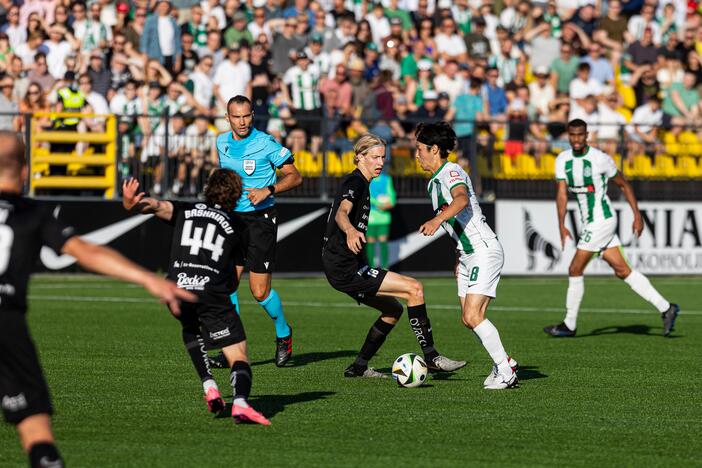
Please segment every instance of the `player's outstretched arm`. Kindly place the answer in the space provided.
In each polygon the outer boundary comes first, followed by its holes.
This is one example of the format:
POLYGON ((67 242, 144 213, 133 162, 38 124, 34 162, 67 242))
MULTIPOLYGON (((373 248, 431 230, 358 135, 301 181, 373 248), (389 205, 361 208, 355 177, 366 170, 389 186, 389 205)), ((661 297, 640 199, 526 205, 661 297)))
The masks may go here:
POLYGON ((169 307, 176 316, 180 314, 179 301, 184 300, 190 302, 196 301, 197 297, 192 293, 177 287, 175 283, 162 278, 135 264, 112 249, 87 242, 75 236, 67 240, 62 249, 62 253, 73 256, 81 266, 91 271, 104 275, 143 286, 151 295, 158 298, 169 307))
POLYGON ((128 211, 132 211, 143 214, 155 214, 157 217, 166 221, 170 221, 173 213, 173 203, 166 201, 161 201, 154 198, 146 197, 144 192, 138 192, 139 184, 137 180, 132 178, 123 182, 122 188, 123 190, 123 206, 128 211))
POLYGON ((567 201, 568 197, 567 192, 567 186, 566 181, 560 179, 557 183, 557 190, 556 199, 558 219, 562 250, 565 248, 565 244, 567 237, 572 239, 572 235, 565 225, 565 219, 567 208, 567 201))
POLYGON ((340 229, 347 235, 347 246, 354 254, 358 254, 363 249, 363 245, 366 241, 364 234, 356 229, 351 222, 349 218, 349 214, 353 208, 353 203, 348 200, 342 200, 335 216, 335 220, 340 229))
POLYGON ((623 176, 621 172, 618 172, 611 180, 619 187, 627 201, 631 207, 634 215, 634 221, 632 227, 633 232, 635 233, 637 237, 640 237, 644 227, 643 219, 639 209, 638 205, 632 186, 623 176))
POLYGON ((419 228, 419 232, 427 236, 433 236, 440 227, 442 223, 447 221, 454 217, 469 204, 468 192, 465 185, 458 185, 451 190, 452 201, 447 208, 441 211, 433 218, 425 223, 419 228))

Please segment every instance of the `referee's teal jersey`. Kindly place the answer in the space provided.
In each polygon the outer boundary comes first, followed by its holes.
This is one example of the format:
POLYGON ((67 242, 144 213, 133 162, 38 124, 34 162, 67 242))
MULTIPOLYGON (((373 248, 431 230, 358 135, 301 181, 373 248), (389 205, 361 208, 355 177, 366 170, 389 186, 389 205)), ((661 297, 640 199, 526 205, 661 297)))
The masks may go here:
POLYGON ((247 197, 248 193, 247 188, 264 188, 276 183, 276 169, 282 167, 283 163, 292 157, 291 152, 275 140, 273 136, 254 128, 246 139, 240 140, 233 139, 231 131, 218 135, 216 143, 220 167, 234 171, 242 177, 243 189, 242 194, 238 201, 234 211, 239 212, 250 212, 264 209, 274 205, 275 201, 272 195, 258 205, 253 205, 247 197))

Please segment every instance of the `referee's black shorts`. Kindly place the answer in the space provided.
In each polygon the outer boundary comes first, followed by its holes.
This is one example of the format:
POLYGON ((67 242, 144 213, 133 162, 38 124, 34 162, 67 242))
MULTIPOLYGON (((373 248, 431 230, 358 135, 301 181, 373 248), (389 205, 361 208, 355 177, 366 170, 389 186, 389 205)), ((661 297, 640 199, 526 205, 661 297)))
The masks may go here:
POLYGON ((52 414, 53 410, 50 399, 48 387, 45 380, 34 344, 30 336, 26 320, 26 315, 21 312, 1 312, 0 317, 0 402, 5 420, 10 423, 17 424, 30 416, 38 414, 52 414))
POLYGON ((270 273, 274 270, 275 262, 277 238, 277 210, 274 205, 266 209, 249 212, 235 212, 235 222, 240 234, 240 251, 236 261, 236 265, 245 266, 250 272, 259 273, 270 273))

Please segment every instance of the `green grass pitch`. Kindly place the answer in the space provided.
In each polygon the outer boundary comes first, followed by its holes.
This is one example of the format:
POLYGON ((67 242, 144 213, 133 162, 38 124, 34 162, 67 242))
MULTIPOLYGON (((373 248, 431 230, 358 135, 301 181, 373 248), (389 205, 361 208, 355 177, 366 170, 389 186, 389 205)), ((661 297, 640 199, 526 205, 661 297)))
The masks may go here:
MULTIPOLYGON (((334 290, 322 279, 274 279, 274 284, 286 306, 286 314, 294 329, 294 365, 280 370, 273 365, 274 331, 271 321, 246 292, 240 293, 254 374, 252 403, 273 421, 271 427, 235 425, 230 418, 214 419, 206 410, 199 382, 181 345, 179 327, 166 310, 138 288, 91 276, 41 276, 33 280, 30 291, 30 321, 57 409, 54 421, 60 449, 70 467, 305 466, 484 466, 577 465, 604 466, 699 465, 702 442, 702 408, 700 386, 702 346, 702 299, 699 292, 700 278, 657 278, 652 281, 664 295, 680 304, 683 311, 671 338, 662 338, 660 315, 615 278, 588 278, 576 339, 553 339, 542 333, 542 327, 561 320, 566 286, 565 278, 503 279, 489 313, 509 353, 520 362, 521 387, 515 390, 493 392, 482 390, 482 381, 492 367, 489 358, 472 334, 460 324, 455 282, 450 278, 429 278, 424 283, 437 348, 449 357, 469 360, 468 366, 454 374, 431 378, 417 389, 398 388, 392 380, 344 379, 341 371, 352 360, 376 314, 334 290)), ((398 354, 420 350, 404 317, 371 365, 387 371, 398 354)), ((26 462, 11 425, 0 425, 0 466, 25 466, 26 462)), ((231 397, 227 370, 215 371, 224 396, 231 397)))

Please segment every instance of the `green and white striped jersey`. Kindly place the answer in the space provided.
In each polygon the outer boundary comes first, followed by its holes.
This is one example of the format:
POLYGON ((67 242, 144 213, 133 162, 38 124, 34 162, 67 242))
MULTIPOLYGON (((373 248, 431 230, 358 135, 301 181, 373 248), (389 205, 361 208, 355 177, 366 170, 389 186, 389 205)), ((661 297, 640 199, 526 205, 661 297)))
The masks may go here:
POLYGON ((307 70, 303 70, 296 65, 287 70, 283 78, 283 82, 290 87, 290 96, 292 100, 292 105, 295 110, 313 110, 321 108, 321 101, 318 84, 320 77, 319 72, 315 65, 308 66, 307 70))
POLYGON ((477 244, 483 243, 487 240, 495 238, 495 234, 486 222, 473 190, 469 176, 458 164, 446 161, 432 176, 428 184, 428 191, 435 213, 438 214, 449 206, 453 199, 450 190, 460 185, 466 186, 469 199, 468 205, 455 216, 442 224, 443 229, 449 234, 456 243, 458 250, 467 254, 473 253, 477 244))
POLYGON ((608 180, 617 174, 617 168, 613 160, 610 156, 599 150, 588 146, 583 155, 575 155, 571 149, 562 152, 557 156, 555 171, 556 179, 566 181, 569 191, 574 194, 577 200, 582 223, 590 223, 611 218, 614 214, 607 193, 608 180))

